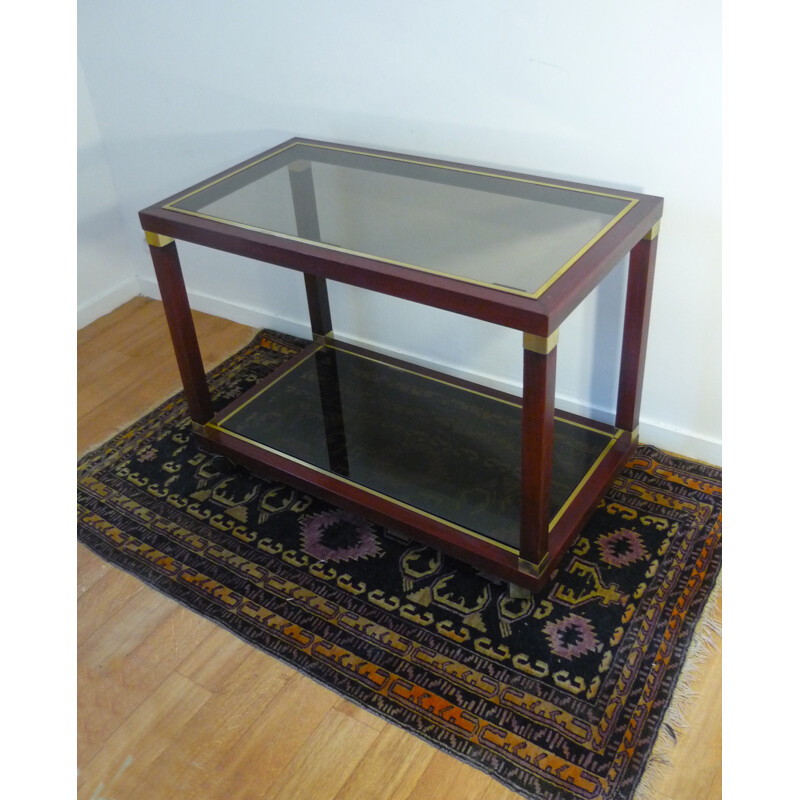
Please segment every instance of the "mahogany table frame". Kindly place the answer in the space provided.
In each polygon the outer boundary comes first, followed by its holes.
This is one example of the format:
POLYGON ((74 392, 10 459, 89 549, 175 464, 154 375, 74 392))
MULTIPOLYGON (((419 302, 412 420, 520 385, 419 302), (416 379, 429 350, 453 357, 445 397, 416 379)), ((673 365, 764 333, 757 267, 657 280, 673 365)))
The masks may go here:
MULTIPOLYGON (((395 527, 523 588, 536 591, 544 584, 636 446, 656 251, 663 200, 659 197, 493 169, 481 172, 592 192, 607 192, 635 200, 633 206, 536 299, 323 246, 181 213, 165 206, 225 176, 241 170, 293 144, 332 147, 455 169, 476 170, 469 165, 296 138, 201 182, 141 211, 139 217, 147 238, 192 422, 201 444, 267 476, 280 478, 304 491, 360 513, 380 524, 395 527), (523 331, 522 462, 522 498, 519 549, 504 547, 340 479, 227 434, 215 424, 209 390, 181 270, 175 239, 304 272, 314 349, 333 335, 326 278, 523 331), (629 254, 620 373, 613 444, 553 525, 549 519, 549 496, 553 454, 556 358, 559 326, 613 268, 629 254)), ((311 173, 301 167, 289 170, 296 204, 311 173)), ((314 239, 315 211, 307 208, 299 215, 308 227, 304 234, 314 239)), ((448 382, 466 384, 447 376, 448 382)))

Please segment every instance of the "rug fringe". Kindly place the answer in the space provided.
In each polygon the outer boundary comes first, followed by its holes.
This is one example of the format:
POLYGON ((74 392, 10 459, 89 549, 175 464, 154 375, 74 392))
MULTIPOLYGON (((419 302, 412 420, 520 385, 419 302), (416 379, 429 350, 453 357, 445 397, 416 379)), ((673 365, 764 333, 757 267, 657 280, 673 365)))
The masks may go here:
POLYGON ((660 800, 662 795, 657 789, 663 777, 672 767, 671 756, 681 733, 687 731, 690 711, 700 697, 693 687, 707 659, 719 649, 722 634, 721 609, 722 578, 720 573, 697 625, 683 666, 650 756, 632 800, 660 800))

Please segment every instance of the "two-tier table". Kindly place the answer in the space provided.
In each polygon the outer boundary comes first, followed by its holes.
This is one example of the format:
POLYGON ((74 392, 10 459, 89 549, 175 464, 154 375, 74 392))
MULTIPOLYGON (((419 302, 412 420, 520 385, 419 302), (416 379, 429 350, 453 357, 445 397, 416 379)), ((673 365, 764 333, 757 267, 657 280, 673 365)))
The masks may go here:
MULTIPOLYGON (((139 212, 152 256, 195 433, 206 448, 437 547, 527 590, 540 589, 636 446, 653 271, 663 199, 641 194, 332 143, 293 139, 139 212), (214 413, 178 258, 176 239, 301 271, 305 281, 313 342, 229 407, 214 413), (521 398, 339 341, 334 335, 325 280, 330 279, 491 322, 522 331, 523 389, 521 398), (609 425, 554 409, 558 328, 570 313, 628 253, 629 259, 616 420, 609 425)), ((408 325, 414 325, 414 304, 408 304, 408 325)))

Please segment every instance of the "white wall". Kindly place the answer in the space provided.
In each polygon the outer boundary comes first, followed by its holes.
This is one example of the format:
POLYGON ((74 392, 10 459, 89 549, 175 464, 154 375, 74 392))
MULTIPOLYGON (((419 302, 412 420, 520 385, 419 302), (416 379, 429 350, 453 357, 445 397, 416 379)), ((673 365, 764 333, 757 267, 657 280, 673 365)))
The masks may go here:
MULTIPOLYGON (((222 4, 208 0, 122 3, 79 0, 79 54, 124 227, 125 245, 132 248, 139 291, 156 295, 154 277, 136 214, 140 208, 295 134, 545 174, 660 195, 666 200, 659 251, 642 414, 643 440, 717 463, 721 458, 720 317, 720 9, 717 3, 682 0, 496 0, 394 0, 390 2, 277 0, 222 4)), ((520 384, 520 334, 335 284, 331 291, 336 331, 464 372, 478 372, 497 384, 520 384)), ((193 306, 252 324, 265 324, 298 334, 308 329, 300 274, 180 244, 186 280, 193 306)), ((624 266, 561 329, 558 391, 562 407, 595 409, 600 416, 613 406, 615 370, 608 368, 607 350, 619 345, 624 266)))
POLYGON ((98 126, 82 67, 79 62, 78 67, 77 96, 78 105, 77 156, 78 197, 77 242, 77 311, 79 328, 113 309, 139 292, 137 277, 139 259, 134 256, 123 223, 123 212, 114 184, 111 168, 105 153, 102 135, 98 126))

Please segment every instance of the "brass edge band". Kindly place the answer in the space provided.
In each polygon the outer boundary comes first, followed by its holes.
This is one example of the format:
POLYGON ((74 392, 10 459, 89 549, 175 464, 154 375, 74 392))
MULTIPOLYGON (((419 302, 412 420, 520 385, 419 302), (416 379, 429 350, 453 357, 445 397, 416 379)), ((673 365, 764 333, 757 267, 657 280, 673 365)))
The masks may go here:
POLYGON ((145 231, 145 235, 148 245, 156 247, 163 247, 173 242, 173 238, 161 234, 153 233, 149 231, 145 231))
POLYGON ((644 239, 650 241, 654 240, 659 234, 660 230, 661 221, 660 219, 646 235, 645 235, 644 239))
POLYGON ((557 346, 560 331, 556 330, 546 338, 541 336, 525 332, 523 335, 523 345, 524 349, 540 354, 545 355, 552 351, 557 346))
POLYGON ((548 551, 538 564, 536 564, 520 557, 518 560, 518 567, 520 571, 537 578, 542 576, 546 567, 550 560, 550 554, 548 551))

